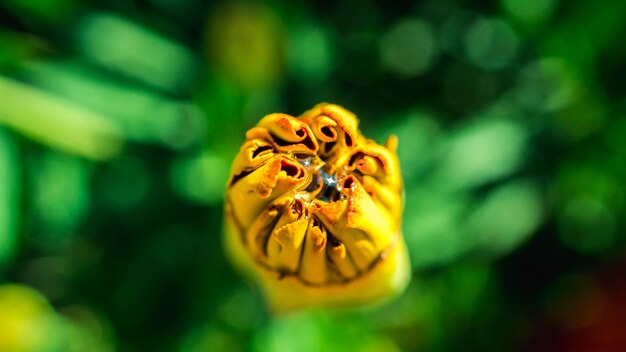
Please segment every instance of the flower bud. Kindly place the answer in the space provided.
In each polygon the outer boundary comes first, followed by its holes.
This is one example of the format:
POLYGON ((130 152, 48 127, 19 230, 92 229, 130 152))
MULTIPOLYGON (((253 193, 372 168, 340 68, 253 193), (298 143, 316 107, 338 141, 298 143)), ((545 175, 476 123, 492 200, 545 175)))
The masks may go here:
POLYGON ((298 118, 278 113, 268 115, 246 133, 246 140, 233 163, 225 200, 225 246, 232 261, 241 270, 259 283, 272 309, 279 312, 303 308, 331 306, 352 306, 370 303, 394 296, 405 288, 409 280, 409 261, 401 231, 403 199, 403 185, 396 151, 398 138, 391 136, 383 146, 365 138, 360 133, 355 115, 339 106, 331 104, 319 104, 298 118))

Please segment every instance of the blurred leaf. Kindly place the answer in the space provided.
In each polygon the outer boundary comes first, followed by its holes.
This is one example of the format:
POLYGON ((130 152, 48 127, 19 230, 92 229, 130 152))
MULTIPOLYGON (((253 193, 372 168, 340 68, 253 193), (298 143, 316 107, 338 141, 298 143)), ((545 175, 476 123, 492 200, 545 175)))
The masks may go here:
POLYGON ((116 125, 106 120, 106 118, 95 113, 77 106, 71 102, 57 97, 31 86, 0 76, 0 95, 2 99, 0 106, 0 124, 4 124, 27 136, 47 145, 89 158, 100 160, 109 158, 119 152, 122 144, 119 130, 116 125))
POLYGON ((470 204, 467 196, 462 196, 445 192, 430 185, 421 185, 423 186, 407 190, 407 197, 405 211, 404 234, 411 257, 411 264, 416 268, 449 264, 465 251, 461 226, 463 215, 470 204))
POLYGON ((108 208, 116 212, 127 212, 139 206, 147 197, 153 182, 153 176, 147 168, 145 161, 131 155, 125 155, 116 158, 106 165, 101 174, 101 180, 95 194, 108 208))
POLYGON ((34 210, 41 226, 37 238, 41 244, 56 246, 66 243, 76 230, 79 223, 86 213, 90 198, 89 189, 89 177, 87 166, 84 161, 71 156, 58 153, 47 152, 40 158, 32 161, 30 165, 32 200, 34 210))
POLYGON ((590 198, 586 199, 581 197, 567 200, 559 214, 558 220, 560 229, 560 238, 565 245, 573 249, 582 253, 601 253, 606 251, 614 245, 616 238, 617 219, 614 210, 607 207, 607 205, 598 199, 590 198))
POLYGON ((97 12, 90 14, 79 22, 74 32, 76 36, 75 45, 82 54, 94 62, 110 70, 170 92, 186 92, 194 76, 196 63, 194 57, 185 47, 130 20, 114 14, 97 12), (106 40, 102 37, 106 33, 106 40))
POLYGON ((87 306, 77 305, 63 308, 61 312, 68 320, 68 351, 75 352, 87 351, 94 352, 114 352, 113 333, 110 325, 103 316, 93 311, 93 309, 87 306))
POLYGON ((542 220, 543 200, 535 184, 527 181, 516 181, 503 185, 488 193, 483 201, 472 201, 468 195, 462 195, 429 185, 409 189, 406 203, 404 233, 411 256, 413 266, 418 268, 445 265, 473 252, 479 253, 481 258, 489 260, 505 254, 517 247, 534 232, 542 220))
POLYGON ((34 19, 53 23, 61 20, 67 17, 77 6, 80 0, 7 0, 2 3, 25 20, 29 22, 34 19))
POLYGON ((170 178, 174 188, 180 195, 192 201, 210 204, 217 204, 222 201, 227 180, 229 176, 229 163, 223 156, 210 153, 204 153, 200 155, 184 158, 175 162, 172 166, 170 172, 170 178))
POLYGON ((2 269, 12 258, 15 253, 18 242, 18 230, 20 215, 20 196, 22 188, 21 182, 19 162, 16 148, 12 137, 0 127, 0 233, 0 269, 2 269))
POLYGON ((535 231, 542 219, 542 208, 543 200, 538 189, 531 181, 513 181, 499 187, 489 193, 483 201, 479 203, 469 215, 463 227, 465 233, 464 240, 468 245, 468 249, 472 249, 480 253, 482 258, 497 257, 505 254, 516 248, 535 231))
POLYGON ((183 340, 180 350, 182 352, 193 352, 216 351, 229 351, 236 352, 247 350, 242 346, 244 342, 226 331, 210 326, 206 327, 202 326, 195 329, 183 340))
POLYGON ((22 75, 38 85, 101 113, 118 125, 128 139, 146 142, 159 142, 175 148, 183 148, 200 142, 206 132, 206 118, 200 109, 188 101, 175 100, 160 94, 128 84, 121 80, 112 79, 109 75, 80 63, 79 62, 36 62, 25 66, 22 75), (111 104, 111 102, 124 102, 124 104, 111 104))
POLYGON ((619 212, 623 211, 625 202, 625 191, 621 181, 622 177, 613 174, 607 166, 607 157, 592 156, 593 160, 586 160, 580 157, 574 158, 570 161, 562 164, 558 174, 553 181, 553 191, 556 202, 555 217, 558 225, 559 237, 565 245, 579 252, 589 254, 603 254, 616 249, 614 246, 620 234, 618 229, 619 223, 619 212))
POLYGON ((444 143, 441 162, 434 172, 434 180, 443 186, 455 189, 465 189, 482 185, 507 175, 514 171, 521 165, 526 147, 527 132, 518 124, 502 119, 483 119, 474 121, 463 126, 451 135, 444 143))
POLYGON ((537 0, 530 2, 523 0, 501 0, 501 5, 505 11, 512 19, 530 29, 535 29, 545 24, 550 20, 554 13, 558 4, 558 0, 537 0))
POLYGON ((581 72, 585 80, 592 82, 596 80, 594 74, 598 61, 603 53, 609 46, 620 47, 626 17, 626 2, 619 1, 601 6, 589 6, 583 1, 575 1, 568 5, 570 13, 559 21, 557 26, 543 36, 540 45, 543 56, 551 56, 564 57, 581 72), (571 40, 576 37, 576 41, 571 40))
POLYGON ((331 34, 326 27, 316 23, 301 23, 289 31, 288 60, 291 74, 295 77, 301 80, 303 84, 310 85, 318 84, 327 80, 334 65, 335 58, 332 44, 331 34))
POLYGON ((4 30, 0 29, 0 68, 7 64, 14 65, 18 64, 25 60, 34 56, 44 49, 45 44, 41 42, 38 38, 33 35, 4 30))
POLYGON ((479 303, 484 295, 490 280, 492 279, 493 274, 488 266, 472 265, 474 266, 465 265, 461 265, 452 268, 444 278, 446 280, 445 284, 448 286, 447 293, 450 299, 449 305, 463 315, 468 316, 480 309, 479 303))
POLYGON ((539 61, 531 63, 519 71, 519 83, 515 90, 520 103, 526 107, 536 110, 543 111, 555 111, 564 108, 580 97, 581 93, 581 85, 572 68, 566 61, 561 58, 544 58, 539 61))
POLYGON ((390 339, 377 335, 375 331, 368 329, 365 321, 359 319, 358 315, 349 313, 344 316, 330 312, 319 311, 321 312, 299 313, 276 317, 268 323, 254 341, 253 351, 270 351, 277 352, 298 350, 299 351, 319 351, 323 352, 340 351, 367 352, 372 351, 399 351, 398 346, 390 339))

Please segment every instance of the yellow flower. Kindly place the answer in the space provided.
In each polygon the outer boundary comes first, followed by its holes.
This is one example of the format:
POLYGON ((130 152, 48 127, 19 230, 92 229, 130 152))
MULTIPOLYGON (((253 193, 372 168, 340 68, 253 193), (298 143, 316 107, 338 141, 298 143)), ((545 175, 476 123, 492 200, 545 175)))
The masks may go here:
POLYGON ((396 152, 398 138, 390 136, 384 147, 361 136, 355 115, 340 106, 322 103, 297 118, 283 113, 268 114, 253 128, 246 132, 247 139, 233 163, 225 203, 225 247, 235 266, 259 283, 272 309, 277 312, 313 307, 336 306, 352 306, 370 303, 394 296, 405 288, 409 280, 409 261, 401 231, 403 199, 402 179, 396 152))

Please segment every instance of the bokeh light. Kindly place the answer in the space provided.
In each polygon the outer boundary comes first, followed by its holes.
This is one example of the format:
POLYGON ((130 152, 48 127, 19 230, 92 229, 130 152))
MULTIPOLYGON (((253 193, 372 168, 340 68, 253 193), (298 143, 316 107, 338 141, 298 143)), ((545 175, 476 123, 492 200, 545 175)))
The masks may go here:
POLYGON ((412 77, 426 72, 435 61, 438 51, 437 44, 434 37, 434 31, 428 23, 422 20, 416 19, 410 19, 397 24, 382 36, 380 46, 381 57, 383 62, 391 71, 400 76, 405 77, 412 77))

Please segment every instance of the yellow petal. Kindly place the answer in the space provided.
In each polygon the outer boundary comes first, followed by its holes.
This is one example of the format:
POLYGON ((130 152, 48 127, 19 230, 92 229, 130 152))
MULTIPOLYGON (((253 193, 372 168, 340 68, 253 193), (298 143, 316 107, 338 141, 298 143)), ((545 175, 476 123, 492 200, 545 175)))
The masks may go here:
POLYGON ((269 240, 268 245, 268 257, 267 264, 276 269, 280 272, 286 274, 292 274, 296 272, 300 264, 300 260, 304 244, 304 239, 308 226, 308 219, 303 218, 295 222, 286 225, 275 230, 269 240))
POLYGON ((305 282, 315 284, 322 284, 327 281, 328 275, 327 268, 326 247, 327 241, 325 231, 317 219, 313 219, 309 224, 309 228, 305 237, 305 244, 304 251, 302 255, 302 260, 299 272, 305 282))
POLYGON ((347 252, 345 245, 341 243, 337 243, 333 244, 331 243, 328 251, 328 255, 331 260, 329 264, 331 268, 337 270, 343 278, 348 279, 352 278, 357 274, 357 270, 347 252))

